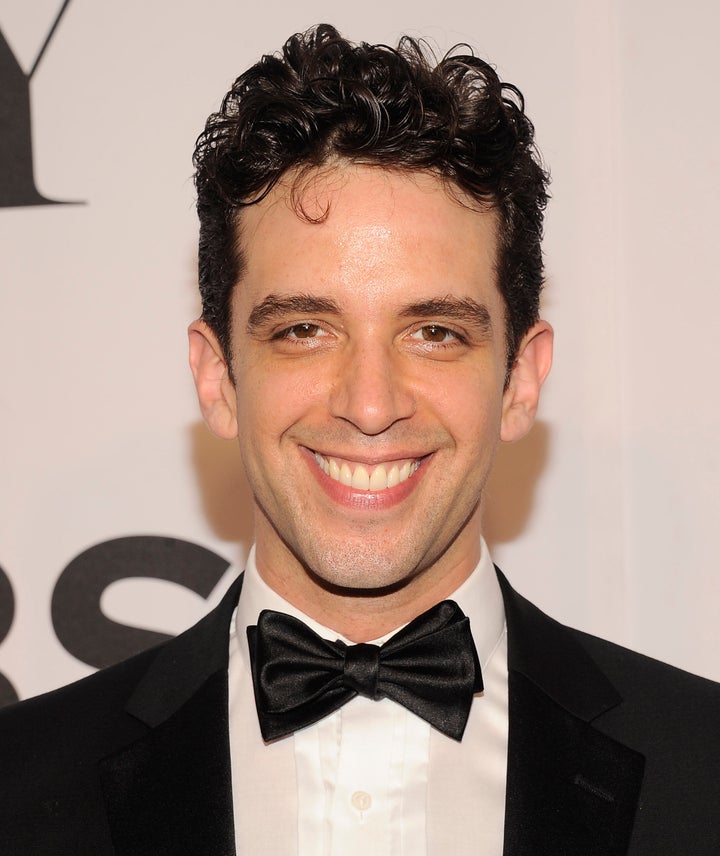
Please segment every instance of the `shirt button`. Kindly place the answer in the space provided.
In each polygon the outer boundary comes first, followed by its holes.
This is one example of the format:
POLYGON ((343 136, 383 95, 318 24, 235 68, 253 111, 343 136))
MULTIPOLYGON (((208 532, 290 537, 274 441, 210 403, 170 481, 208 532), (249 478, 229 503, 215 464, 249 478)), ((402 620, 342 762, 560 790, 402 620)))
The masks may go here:
POLYGON ((371 807, 372 801, 371 795, 364 791, 355 791, 351 797, 351 803, 354 808, 359 811, 366 811, 371 807))

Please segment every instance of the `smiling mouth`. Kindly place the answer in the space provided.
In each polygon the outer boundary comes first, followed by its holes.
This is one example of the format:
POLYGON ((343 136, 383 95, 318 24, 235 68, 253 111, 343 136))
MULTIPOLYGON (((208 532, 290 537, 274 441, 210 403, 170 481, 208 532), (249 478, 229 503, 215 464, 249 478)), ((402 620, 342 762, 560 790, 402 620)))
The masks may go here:
POLYGON ((333 480, 357 490, 368 491, 382 491, 396 486, 408 480, 418 469, 422 459, 407 459, 387 462, 377 465, 365 465, 321 455, 313 451, 314 458, 320 469, 333 480))

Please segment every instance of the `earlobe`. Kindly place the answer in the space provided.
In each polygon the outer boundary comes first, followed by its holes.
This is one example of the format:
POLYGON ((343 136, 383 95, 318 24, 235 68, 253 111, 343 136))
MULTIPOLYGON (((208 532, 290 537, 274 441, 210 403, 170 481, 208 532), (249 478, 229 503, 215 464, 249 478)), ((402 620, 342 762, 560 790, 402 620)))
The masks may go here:
POLYGON ((552 359, 554 334, 551 325, 544 321, 538 321, 523 337, 503 398, 503 410, 500 437, 503 442, 513 442, 522 438, 530 429, 534 421, 539 399, 540 390, 550 370, 552 359))
POLYGON ((194 379, 201 410, 206 423, 214 434, 223 439, 235 439, 237 435, 236 394, 221 347, 212 329, 203 320, 197 320, 191 324, 188 330, 189 344, 189 360, 194 379))

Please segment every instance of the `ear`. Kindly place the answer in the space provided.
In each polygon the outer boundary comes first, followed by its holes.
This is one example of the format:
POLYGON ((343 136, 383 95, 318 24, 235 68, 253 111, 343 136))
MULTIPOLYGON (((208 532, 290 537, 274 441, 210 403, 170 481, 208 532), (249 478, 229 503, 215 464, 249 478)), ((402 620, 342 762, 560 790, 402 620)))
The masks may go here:
POLYGON ((236 439, 238 431, 236 408, 236 394, 220 344, 216 336, 209 326, 203 320, 197 320, 191 324, 188 330, 189 344, 189 360, 194 379, 202 414, 210 430, 217 436, 223 439, 236 439))
POLYGON ((522 438, 531 428, 536 414, 541 386, 549 373, 552 362, 553 344, 553 330, 549 323, 539 320, 523 337, 503 397, 503 406, 500 439, 505 442, 513 442, 522 438))

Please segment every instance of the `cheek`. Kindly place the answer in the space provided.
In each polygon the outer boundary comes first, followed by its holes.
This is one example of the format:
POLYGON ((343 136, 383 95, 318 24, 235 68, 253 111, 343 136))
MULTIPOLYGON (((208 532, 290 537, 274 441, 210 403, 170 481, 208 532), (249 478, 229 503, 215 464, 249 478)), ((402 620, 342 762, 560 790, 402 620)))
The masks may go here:
POLYGON ((318 383, 306 377, 289 376, 287 372, 267 370, 262 370, 245 374, 237 383, 238 417, 241 433, 244 431, 249 445, 254 443, 258 446, 276 441, 289 428, 306 417, 319 398, 318 383))
POLYGON ((489 434, 499 433, 502 410, 502 388, 490 377, 473 373, 465 373, 436 379, 434 384, 426 386, 424 394, 427 401, 440 419, 444 422, 451 433, 467 442, 479 442, 489 434))

